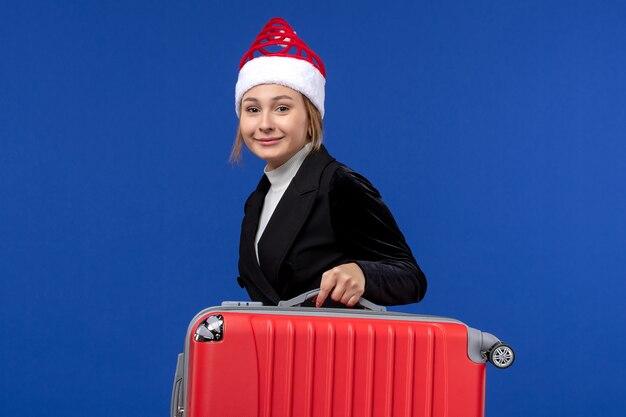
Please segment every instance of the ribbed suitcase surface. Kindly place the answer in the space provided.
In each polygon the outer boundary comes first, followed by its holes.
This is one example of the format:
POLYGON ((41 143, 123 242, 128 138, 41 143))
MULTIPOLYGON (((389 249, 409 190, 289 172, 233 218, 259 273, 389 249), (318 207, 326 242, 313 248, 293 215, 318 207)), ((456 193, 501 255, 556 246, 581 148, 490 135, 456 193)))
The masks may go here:
POLYGON ((309 314, 272 313, 256 311, 224 311, 214 310, 200 316, 190 328, 187 344, 184 416, 191 417, 234 416, 250 417, 323 416, 345 417, 388 416, 408 417, 455 416, 471 417, 484 415, 485 364, 472 362, 468 357, 467 326, 453 320, 413 320, 404 316, 338 313, 329 315, 319 311, 309 314), (204 320, 211 315, 221 315, 223 322, 223 333, 219 341, 199 342, 194 339, 194 333, 204 320))

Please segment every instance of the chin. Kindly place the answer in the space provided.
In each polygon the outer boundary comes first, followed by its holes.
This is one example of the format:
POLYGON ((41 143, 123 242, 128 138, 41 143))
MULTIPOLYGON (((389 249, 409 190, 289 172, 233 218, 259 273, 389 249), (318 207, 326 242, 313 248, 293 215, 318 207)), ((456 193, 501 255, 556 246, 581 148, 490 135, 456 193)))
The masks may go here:
POLYGON ((282 146, 279 144, 269 147, 264 147, 257 144, 252 150, 255 155, 261 159, 268 161, 272 159, 278 159, 286 153, 282 146))

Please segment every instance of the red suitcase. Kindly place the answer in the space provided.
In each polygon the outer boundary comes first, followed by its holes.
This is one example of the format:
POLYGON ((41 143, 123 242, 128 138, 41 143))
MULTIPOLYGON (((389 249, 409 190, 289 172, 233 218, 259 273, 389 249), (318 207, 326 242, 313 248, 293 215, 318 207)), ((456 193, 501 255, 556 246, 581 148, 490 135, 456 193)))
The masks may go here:
MULTIPOLYGON (((370 310, 290 307, 315 294, 309 293, 273 308, 252 302, 227 302, 200 312, 191 322, 185 340, 185 352, 179 356, 173 390, 171 412, 172 417, 286 417, 331 416, 335 417, 396 416, 449 416, 476 417, 484 415, 485 380, 485 362, 489 360, 500 369, 510 366, 514 359, 513 350, 490 334, 473 329, 454 319, 370 310)), ((380 310, 385 309, 363 300, 363 305, 380 310)))

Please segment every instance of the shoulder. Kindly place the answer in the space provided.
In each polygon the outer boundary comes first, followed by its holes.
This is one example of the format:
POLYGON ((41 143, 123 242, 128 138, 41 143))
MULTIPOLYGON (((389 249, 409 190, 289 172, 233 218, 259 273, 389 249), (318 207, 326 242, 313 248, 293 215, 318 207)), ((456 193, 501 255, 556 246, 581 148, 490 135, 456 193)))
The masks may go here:
POLYGON ((347 198, 370 196, 377 198, 381 195, 371 182, 365 177, 351 168, 341 163, 337 163, 336 167, 331 178, 330 185, 330 193, 347 198))

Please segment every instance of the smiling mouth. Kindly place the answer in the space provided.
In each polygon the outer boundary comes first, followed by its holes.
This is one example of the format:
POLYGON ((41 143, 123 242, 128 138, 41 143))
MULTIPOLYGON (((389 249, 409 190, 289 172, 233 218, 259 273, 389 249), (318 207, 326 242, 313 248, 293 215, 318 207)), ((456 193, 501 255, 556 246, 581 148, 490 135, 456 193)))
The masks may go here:
POLYGON ((255 141, 261 145, 266 146, 272 145, 279 142, 282 138, 283 137, 272 137, 270 138, 255 138, 255 141))

